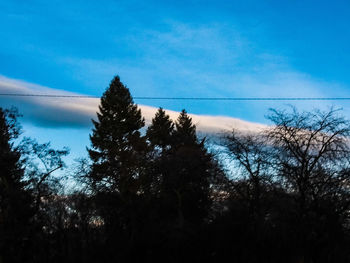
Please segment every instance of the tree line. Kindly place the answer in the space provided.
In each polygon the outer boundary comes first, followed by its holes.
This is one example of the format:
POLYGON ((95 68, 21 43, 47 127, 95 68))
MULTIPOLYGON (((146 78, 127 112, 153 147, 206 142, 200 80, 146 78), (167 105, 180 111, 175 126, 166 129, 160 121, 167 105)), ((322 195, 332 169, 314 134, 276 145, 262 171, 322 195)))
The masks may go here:
POLYGON ((63 157, 69 154, 68 149, 53 149, 49 143, 40 144, 36 140, 24 137, 20 142, 21 128, 17 120, 19 115, 16 109, 0 109, 0 263, 11 262, 131 262, 135 261, 170 262, 218 262, 226 260, 233 262, 309 262, 350 262, 349 188, 350 176, 349 147, 350 123, 340 115, 338 110, 302 112, 295 110, 271 110, 268 118, 274 124, 262 130, 245 134, 235 130, 222 136, 220 144, 222 150, 216 153, 207 138, 198 136, 192 120, 184 109, 174 122, 163 109, 159 108, 148 128, 129 91, 116 75, 103 95, 90 137, 91 145, 87 149, 89 158, 81 160, 72 178, 80 184, 80 189, 71 192, 64 191, 64 179, 53 174, 64 167, 63 157), (222 165, 223 157, 230 162, 229 168, 222 165))

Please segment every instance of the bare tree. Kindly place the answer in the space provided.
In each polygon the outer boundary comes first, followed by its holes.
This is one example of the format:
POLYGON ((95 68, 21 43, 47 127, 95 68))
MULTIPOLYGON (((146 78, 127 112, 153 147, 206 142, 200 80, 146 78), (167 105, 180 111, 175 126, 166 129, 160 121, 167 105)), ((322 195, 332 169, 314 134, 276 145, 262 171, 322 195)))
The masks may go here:
POLYGON ((235 182, 231 183, 234 188, 234 193, 238 194, 243 197, 248 201, 251 211, 261 217, 261 200, 264 188, 272 183, 271 176, 271 169, 269 169, 270 159, 270 150, 266 142, 266 138, 259 133, 241 133, 233 130, 232 133, 225 138, 225 144, 227 148, 228 154, 233 162, 235 169, 239 171, 240 178, 235 182))
POLYGON ((38 210, 43 197, 47 197, 54 193, 58 192, 62 188, 61 184, 62 178, 52 176, 55 172, 65 167, 63 157, 69 154, 69 150, 66 147, 61 150, 52 149, 50 142, 46 143, 40 144, 35 140, 28 137, 24 137, 21 143, 20 148, 23 157, 23 161, 26 167, 26 175, 29 180, 30 178, 30 186, 36 196, 35 198, 36 208, 38 210))
MULTIPOLYGON (((299 112, 295 109, 290 113, 285 111, 271 110, 269 118, 275 125, 266 132, 267 139, 274 147, 274 152, 273 157, 278 176, 289 191, 295 193, 298 199, 301 211, 304 212, 312 202, 317 202, 325 198, 335 200, 348 195, 348 182, 350 178, 349 168, 350 160, 349 136, 350 134, 350 123, 342 117, 338 115, 338 111, 333 109, 327 112, 316 111, 310 112, 299 112)), ((346 202, 344 209, 348 209, 349 202, 346 202)))
MULTIPOLYGON (((349 143, 350 129, 350 122, 339 115, 339 111, 332 109, 326 112, 316 110, 309 112, 299 112, 293 107, 292 111, 278 110, 272 109, 268 118, 274 124, 265 130, 254 134, 244 134, 234 131, 226 137, 225 146, 239 171, 240 179, 232 181, 233 188, 231 194, 243 196, 254 216, 252 224, 261 226, 253 231, 261 229, 280 229, 274 231, 281 232, 286 231, 283 237, 294 238, 295 245, 293 252, 297 259, 306 262, 318 262, 323 256, 327 256, 329 262, 338 257, 343 249, 344 245, 341 241, 349 228, 350 193, 349 189, 350 175, 350 147, 349 143)), ((255 232, 256 237, 263 232, 255 232)))

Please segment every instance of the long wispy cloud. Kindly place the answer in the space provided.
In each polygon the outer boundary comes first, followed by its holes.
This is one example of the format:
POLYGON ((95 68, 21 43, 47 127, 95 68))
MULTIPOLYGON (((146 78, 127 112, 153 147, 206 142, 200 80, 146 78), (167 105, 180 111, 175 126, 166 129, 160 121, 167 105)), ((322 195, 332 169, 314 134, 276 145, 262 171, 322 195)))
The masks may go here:
MULTIPOLYGON (((86 128, 91 127, 91 119, 96 117, 96 113, 98 110, 99 99, 89 98, 71 98, 39 97, 0 97, 0 106, 5 107, 16 106, 24 116, 24 120, 43 127, 79 127, 86 128)), ((235 118, 222 116, 217 116, 190 114, 199 131, 203 133, 219 133, 235 129, 243 131, 256 131, 264 128, 266 125, 246 121, 235 118)), ((25 94, 35 94, 80 95, 79 94, 50 88, 23 81, 12 79, 0 75, 0 93, 25 94)), ((157 108, 145 105, 139 105, 148 126, 156 112, 157 108)), ((175 121, 179 113, 175 111, 166 110, 172 119, 175 121)))

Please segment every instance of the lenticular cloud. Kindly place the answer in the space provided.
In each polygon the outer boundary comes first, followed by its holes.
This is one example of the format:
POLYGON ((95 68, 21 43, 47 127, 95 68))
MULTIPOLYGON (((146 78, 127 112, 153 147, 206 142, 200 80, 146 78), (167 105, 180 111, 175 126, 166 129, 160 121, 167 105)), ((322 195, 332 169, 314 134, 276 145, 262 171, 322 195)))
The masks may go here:
MULTIPOLYGON (((95 98, 58 98, 36 97, 14 97, 0 96, 0 106, 5 107, 16 106, 24 116, 24 121, 29 121, 39 126, 46 127, 91 127, 91 119, 95 118, 98 110, 99 99, 95 98)), ((236 118, 221 116, 202 115, 190 114, 199 132, 206 133, 219 133, 234 129, 250 132, 258 131, 266 127, 261 124, 244 121, 236 118)), ((23 94, 76 95, 80 94, 50 88, 22 81, 12 79, 0 76, 0 93, 23 94)), ((144 105, 139 105, 147 125, 151 123, 151 120, 156 112, 157 108, 144 105)), ((175 121, 179 113, 175 111, 165 110, 175 121)))

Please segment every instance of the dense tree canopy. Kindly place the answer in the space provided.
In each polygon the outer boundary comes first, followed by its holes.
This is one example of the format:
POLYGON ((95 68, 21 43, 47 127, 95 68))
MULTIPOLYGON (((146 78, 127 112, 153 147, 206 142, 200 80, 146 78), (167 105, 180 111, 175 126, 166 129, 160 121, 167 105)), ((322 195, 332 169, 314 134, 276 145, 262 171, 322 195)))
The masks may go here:
POLYGON ((306 112, 271 110, 269 117, 273 124, 265 129, 252 132, 232 131, 224 136, 220 147, 198 134, 189 114, 183 109, 173 121, 161 107, 147 128, 140 110, 127 89, 116 76, 103 94, 90 139, 89 159, 82 159, 74 170, 57 171, 65 167, 63 160, 69 149, 54 150, 49 143, 39 143, 34 139, 24 137, 20 140, 20 128, 15 110, 0 110, 0 262, 126 262, 141 261, 164 262, 220 262, 226 260, 234 262, 260 262, 317 263, 350 262, 350 193, 349 189, 350 177, 350 123, 335 110, 306 112), (76 190, 65 188, 65 182, 83 182, 76 190), (219 149, 217 156, 212 149, 219 149))

